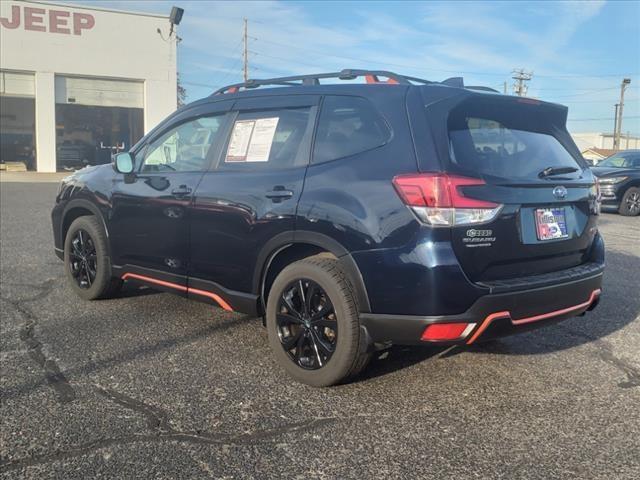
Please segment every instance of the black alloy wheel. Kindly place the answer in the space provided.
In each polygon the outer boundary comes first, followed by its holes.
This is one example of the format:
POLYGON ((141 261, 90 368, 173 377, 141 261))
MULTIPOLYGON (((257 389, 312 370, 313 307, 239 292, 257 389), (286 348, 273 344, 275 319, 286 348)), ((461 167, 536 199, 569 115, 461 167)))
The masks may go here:
POLYGON ((91 236, 83 229, 78 229, 74 234, 71 240, 71 249, 69 253, 69 267, 72 275, 78 287, 89 290, 95 281, 97 273, 97 253, 95 244, 91 236))
POLYGON ((313 280, 302 278, 289 283, 283 292, 280 298, 276 315, 277 331, 281 345, 292 361, 298 366, 307 370, 318 370, 327 364, 335 351, 338 338, 338 324, 335 309, 329 297, 322 287, 313 280))

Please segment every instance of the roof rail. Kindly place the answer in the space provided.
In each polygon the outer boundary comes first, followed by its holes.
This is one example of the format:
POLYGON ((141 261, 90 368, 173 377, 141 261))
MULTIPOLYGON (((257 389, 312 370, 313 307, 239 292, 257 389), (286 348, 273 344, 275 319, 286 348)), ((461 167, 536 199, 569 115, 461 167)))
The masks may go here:
POLYGON ((500 93, 499 91, 493 88, 484 86, 466 86, 465 88, 467 89, 480 91, 484 91, 496 93, 500 93))
POLYGON ((214 92, 213 95, 238 92, 241 89, 246 90, 269 85, 284 86, 320 85, 320 79, 336 78, 340 80, 351 80, 361 77, 365 77, 367 83, 381 83, 409 85, 413 83, 420 83, 425 84, 438 83, 415 77, 406 76, 383 70, 369 70, 345 69, 339 72, 314 74, 266 79, 250 79, 245 82, 229 85, 221 88, 214 92), (380 81, 379 77, 387 78, 387 81, 380 81))

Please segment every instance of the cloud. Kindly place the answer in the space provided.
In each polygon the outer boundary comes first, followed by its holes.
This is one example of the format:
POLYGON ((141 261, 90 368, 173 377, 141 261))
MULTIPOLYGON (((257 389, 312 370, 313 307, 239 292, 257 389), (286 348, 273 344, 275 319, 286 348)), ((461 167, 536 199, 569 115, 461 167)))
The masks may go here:
MULTIPOLYGON (((105 0, 94 4, 107 7, 167 14, 173 4, 185 8, 185 15, 178 31, 183 40, 179 50, 179 66, 191 100, 207 94, 216 86, 241 81, 243 17, 249 17, 249 44, 250 76, 255 78, 338 70, 344 68, 372 68, 389 70, 434 80, 463 75, 466 83, 499 87, 510 78, 511 69, 522 67, 535 72, 529 89, 532 95, 563 101, 571 89, 604 89, 617 86, 618 79, 596 77, 604 71, 638 71, 637 48, 623 59, 606 51, 612 40, 592 44, 587 38, 602 24, 594 21, 606 12, 608 22, 615 11, 615 35, 621 29, 625 19, 638 13, 638 3, 626 2, 605 4, 604 0, 559 2, 415 2, 295 3, 276 1, 236 2, 122 0, 114 1, 105 0), (585 76, 561 78, 557 75, 585 72, 585 76)), ((602 93, 566 98, 567 103, 576 100, 575 112, 585 117, 605 117, 617 94, 613 89, 602 93), (599 111, 585 102, 596 98, 603 106, 599 111)), ((626 27, 627 38, 636 25, 626 27)))

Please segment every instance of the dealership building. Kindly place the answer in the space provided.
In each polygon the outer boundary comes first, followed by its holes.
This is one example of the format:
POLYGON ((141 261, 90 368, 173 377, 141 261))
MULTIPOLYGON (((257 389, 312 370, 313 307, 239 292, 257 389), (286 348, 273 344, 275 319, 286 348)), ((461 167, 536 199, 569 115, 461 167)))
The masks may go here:
POLYGON ((2 0, 0 4, 0 158, 4 163, 42 172, 73 170, 88 165, 107 163, 112 153, 128 149, 148 131, 176 109, 176 33, 170 26, 169 15, 165 16, 38 1, 2 0))

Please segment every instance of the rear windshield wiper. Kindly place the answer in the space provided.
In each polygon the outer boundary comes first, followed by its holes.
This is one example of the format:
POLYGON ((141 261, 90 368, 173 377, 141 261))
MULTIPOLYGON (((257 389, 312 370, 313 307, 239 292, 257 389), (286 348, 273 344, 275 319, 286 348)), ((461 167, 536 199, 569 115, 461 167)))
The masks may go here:
POLYGON ((575 172, 580 169, 573 167, 566 166, 568 167, 548 167, 538 173, 539 178, 543 178, 556 175, 575 172))

